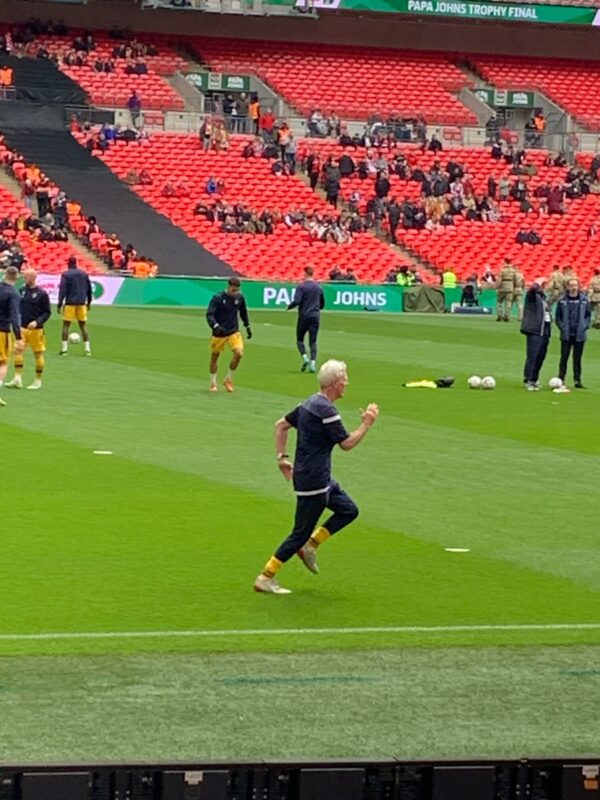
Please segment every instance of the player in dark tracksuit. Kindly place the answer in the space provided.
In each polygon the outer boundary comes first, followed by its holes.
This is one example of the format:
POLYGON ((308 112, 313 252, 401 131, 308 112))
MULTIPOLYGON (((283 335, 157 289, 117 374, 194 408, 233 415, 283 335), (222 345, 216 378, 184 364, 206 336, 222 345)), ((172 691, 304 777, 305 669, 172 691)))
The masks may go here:
POLYGON ((355 520, 358 515, 358 507, 333 478, 331 468, 331 452, 337 444, 345 451, 350 450, 360 443, 377 418, 379 411, 377 404, 369 404, 361 414, 361 424, 351 434, 347 431, 334 403, 343 396, 348 384, 346 363, 331 360, 323 364, 318 375, 320 391, 310 397, 277 422, 275 438, 278 467, 287 480, 292 479, 296 497, 296 508, 293 530, 279 546, 255 580, 254 591, 289 595, 289 590, 280 586, 276 579, 277 572, 296 553, 311 572, 318 573, 316 551, 321 544, 355 520), (297 444, 293 465, 286 451, 288 433, 293 427, 297 433, 297 444), (317 527, 320 517, 327 508, 332 514, 321 526, 317 527))
POLYGON ((44 289, 37 285, 37 275, 34 269, 26 269, 23 274, 26 283, 20 290, 21 335, 24 343, 24 350, 15 354, 14 361, 15 377, 5 386, 17 389, 22 388, 22 375, 24 367, 24 352, 25 348, 30 347, 34 355, 35 361, 35 379, 28 389, 41 390, 45 361, 46 342, 44 328, 51 315, 50 297, 44 289))
POLYGON ((323 288, 313 279, 313 268, 308 266, 304 269, 305 280, 296 287, 293 301, 288 306, 288 311, 297 307, 299 311, 296 335, 297 347, 303 360, 301 371, 316 372, 317 344, 317 339, 320 323, 320 311, 325 307, 323 288), (309 336, 310 360, 307 355, 304 341, 307 332, 309 336))
MULTIPOLYGON (((21 336, 21 323, 18 293, 14 287, 19 274, 18 270, 14 267, 9 267, 5 270, 4 279, 0 284, 0 389, 5 379, 8 366, 8 362, 13 348, 13 340, 16 352, 22 352, 23 342, 21 336)), ((0 406, 6 406, 5 401, 0 398, 0 406)))
POLYGON ((67 355, 69 329, 72 322, 77 321, 79 325, 84 343, 84 351, 86 356, 91 356, 90 341, 87 325, 88 312, 91 306, 93 293, 90 279, 87 273, 77 267, 77 260, 73 256, 68 259, 68 269, 62 273, 59 287, 58 312, 62 314, 63 319, 60 355, 67 355))
POLYGON ((232 358, 224 383, 227 392, 234 392, 233 374, 237 368, 243 355, 244 347, 242 337, 239 331, 239 317, 246 328, 246 336, 249 341, 252 336, 246 302, 240 290, 241 282, 236 276, 229 279, 227 289, 214 295, 210 302, 206 312, 206 318, 211 331, 211 337, 209 346, 211 355, 209 364, 210 380, 209 391, 217 392, 217 379, 218 361, 221 354, 227 346, 232 352, 232 358))

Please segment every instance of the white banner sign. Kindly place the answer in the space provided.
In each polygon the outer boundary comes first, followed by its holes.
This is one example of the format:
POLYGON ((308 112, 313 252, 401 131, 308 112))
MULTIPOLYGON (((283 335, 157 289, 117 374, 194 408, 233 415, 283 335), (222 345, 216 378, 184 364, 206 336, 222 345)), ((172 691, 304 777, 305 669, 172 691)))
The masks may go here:
MULTIPOLYGON (((92 282, 93 294, 93 304, 98 305, 112 305, 125 279, 121 277, 103 276, 95 275, 90 277, 92 282)), ((60 279, 60 275, 54 274, 39 273, 37 280, 38 285, 49 293, 51 302, 56 304, 58 299, 60 279)))

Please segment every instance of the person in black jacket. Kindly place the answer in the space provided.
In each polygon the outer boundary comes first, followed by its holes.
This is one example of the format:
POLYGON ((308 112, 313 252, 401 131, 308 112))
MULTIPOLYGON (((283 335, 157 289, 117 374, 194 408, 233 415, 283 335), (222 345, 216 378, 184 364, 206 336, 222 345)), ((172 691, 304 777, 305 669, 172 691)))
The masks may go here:
POLYGON ((574 386, 578 389, 585 388, 582 383, 582 355, 591 321, 591 310, 588 298, 580 289, 579 280, 575 276, 567 281, 566 292, 557 304, 555 321, 560 331, 561 345, 561 351, 558 376, 564 382, 566 377, 567 367, 571 349, 573 352, 573 364, 574 386))
POLYGON ((550 308, 543 290, 544 279, 539 278, 526 293, 523 310, 523 316, 520 330, 527 338, 526 353, 526 358, 524 370, 524 382, 528 391, 538 391, 540 387, 539 382, 539 374, 546 356, 551 333, 551 319, 550 308))
POLYGON ((297 347, 303 361, 301 368, 302 373, 307 370, 312 373, 316 373, 317 340, 320 323, 320 312, 324 307, 324 293, 322 288, 313 278, 314 271, 312 266, 306 266, 304 270, 304 281, 296 287, 293 300, 288 306, 288 311, 298 307, 298 319, 296 333, 297 347), (307 332, 309 336, 310 360, 307 354, 304 340, 307 332))
POLYGON ((79 325, 84 343, 84 351, 86 356, 91 356, 89 333, 87 327, 88 312, 92 302, 92 287, 90 279, 86 272, 78 268, 76 257, 72 256, 68 261, 68 269, 62 273, 59 286, 58 313, 62 313, 63 320, 60 355, 67 355, 69 330, 72 322, 76 320, 79 325))
MULTIPOLYGON (((0 284, 0 389, 4 381, 13 344, 13 336, 15 353, 23 352, 23 345, 19 305, 19 296, 15 288, 15 284, 19 274, 18 270, 14 267, 9 266, 5 271, 3 280, 0 284)), ((0 407, 6 405, 5 401, 0 398, 0 407)))
MULTIPOLYGON (((51 316, 51 308, 49 294, 36 284, 37 274, 34 269, 28 269, 23 272, 25 284, 19 291, 20 299, 21 335, 25 347, 29 346, 34 354, 35 362, 35 379, 28 389, 35 390, 41 389, 45 362, 44 354, 46 349, 44 326, 51 316)), ((5 387, 18 389, 22 388, 22 374, 24 366, 24 350, 15 353, 14 362, 15 375, 5 387)))
POLYGON ((233 373, 237 368, 243 355, 244 345, 239 329, 238 316, 245 326, 247 339, 251 340, 252 336, 245 299, 240 290, 241 282, 236 276, 229 279, 227 289, 214 295, 209 304, 206 314, 206 318, 212 333, 209 346, 211 354, 209 369, 210 375, 210 385, 209 389, 212 393, 217 391, 217 380, 218 360, 225 347, 229 347, 232 351, 232 359, 224 383, 227 392, 234 392, 233 379, 233 373))

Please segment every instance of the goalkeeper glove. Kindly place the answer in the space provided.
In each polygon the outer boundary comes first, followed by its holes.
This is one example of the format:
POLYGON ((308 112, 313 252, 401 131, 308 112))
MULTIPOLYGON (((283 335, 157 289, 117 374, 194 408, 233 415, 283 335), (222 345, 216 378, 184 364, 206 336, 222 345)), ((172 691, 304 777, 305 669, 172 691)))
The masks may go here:
POLYGON ((216 336, 225 336, 225 331, 218 323, 213 326, 213 334, 216 336))
POLYGON ((251 326, 246 326, 246 332, 247 338, 248 340, 252 339, 252 331, 250 327, 251 326))

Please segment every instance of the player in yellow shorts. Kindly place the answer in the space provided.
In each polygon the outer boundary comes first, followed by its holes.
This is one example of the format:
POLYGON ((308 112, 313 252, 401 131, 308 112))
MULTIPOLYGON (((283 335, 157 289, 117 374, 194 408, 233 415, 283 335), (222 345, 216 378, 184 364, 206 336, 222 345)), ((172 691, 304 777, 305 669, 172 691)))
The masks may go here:
POLYGON ((68 322, 70 323, 75 321, 80 322, 87 322, 87 305, 65 305, 63 308, 63 313, 62 317, 64 322, 68 322))
POLYGON ((210 376, 210 392, 217 392, 217 381, 218 361, 222 352, 228 347, 232 352, 232 357, 224 383, 227 392, 233 392, 233 373, 237 368, 243 355, 244 346, 242 337, 239 331, 239 317, 245 326, 247 338, 251 340, 252 336, 245 300, 240 290, 240 279, 233 277, 229 279, 227 289, 213 296, 206 312, 206 318, 212 333, 209 345, 211 355, 209 368, 210 376))
MULTIPOLYGON (((15 353, 22 352, 23 344, 21 336, 21 323, 19 309, 19 296, 15 288, 15 284, 19 273, 15 267, 8 267, 5 271, 3 280, 0 284, 0 389, 7 374, 8 362, 14 345, 15 353)), ((5 401, 0 398, 0 406, 6 405, 5 401)))
POLYGON ((92 285, 87 273, 77 267, 77 261, 75 257, 69 257, 67 270, 62 273, 59 287, 58 310, 63 319, 60 355, 67 355, 69 329, 72 322, 77 321, 84 341, 84 351, 86 356, 91 356, 90 341, 87 326, 87 318, 92 299, 92 285))
MULTIPOLYGON (((51 315, 50 299, 48 293, 36 284, 37 275, 34 269, 28 269, 23 273, 25 284, 19 293, 20 297, 21 332, 24 348, 28 347, 32 350, 35 360, 35 379, 27 388, 33 390, 42 389, 42 377, 44 372, 46 343, 44 330, 44 326, 51 315)), ((22 374, 24 366, 24 351, 15 353, 14 364, 15 373, 12 381, 6 384, 7 388, 22 389, 22 374)))

